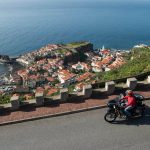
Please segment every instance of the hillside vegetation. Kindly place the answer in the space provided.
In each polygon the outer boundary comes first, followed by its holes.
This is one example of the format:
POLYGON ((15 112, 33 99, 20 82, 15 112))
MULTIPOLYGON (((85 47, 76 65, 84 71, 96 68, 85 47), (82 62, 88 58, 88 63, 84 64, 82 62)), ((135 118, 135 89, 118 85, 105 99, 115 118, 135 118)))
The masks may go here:
POLYGON ((126 57, 125 55, 126 63, 127 64, 125 64, 119 68, 114 70, 108 71, 110 72, 105 72, 98 74, 98 78, 100 81, 101 82, 107 81, 114 80, 122 78, 124 78, 137 75, 143 73, 150 71, 150 49, 148 48, 139 48, 137 49, 133 49, 126 57))
POLYGON ((69 43, 65 45, 67 49, 68 48, 76 48, 90 44, 90 42, 82 41, 78 42, 75 42, 69 43))

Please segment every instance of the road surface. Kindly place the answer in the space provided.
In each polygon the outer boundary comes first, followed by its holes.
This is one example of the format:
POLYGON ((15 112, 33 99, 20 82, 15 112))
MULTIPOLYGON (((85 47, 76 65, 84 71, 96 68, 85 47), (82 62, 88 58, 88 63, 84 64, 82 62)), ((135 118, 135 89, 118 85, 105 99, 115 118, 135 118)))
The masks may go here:
POLYGON ((111 124, 107 123, 103 120, 103 116, 106 110, 106 109, 97 110, 68 115, 54 118, 45 119, 34 121, 16 124, 12 125, 2 126, 0 128, 0 150, 150 150, 150 109, 147 109, 147 115, 142 119, 137 119, 127 124, 123 121, 118 122, 118 124, 111 124))

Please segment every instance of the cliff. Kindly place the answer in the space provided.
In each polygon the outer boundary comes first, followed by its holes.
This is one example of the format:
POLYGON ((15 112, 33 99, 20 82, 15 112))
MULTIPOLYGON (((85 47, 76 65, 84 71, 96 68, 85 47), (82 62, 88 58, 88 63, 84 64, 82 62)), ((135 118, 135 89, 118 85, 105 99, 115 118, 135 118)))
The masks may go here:
POLYGON ((11 58, 7 55, 0 55, 0 61, 1 63, 12 64, 16 61, 16 58, 11 58))
POLYGON ((74 43, 70 43, 66 45, 67 46, 65 47, 73 52, 71 56, 66 56, 64 59, 64 65, 68 64, 69 62, 78 63, 76 62, 80 61, 82 62, 86 60, 87 56, 86 57, 85 52, 88 52, 93 51, 93 44, 88 42, 78 42, 74 43))

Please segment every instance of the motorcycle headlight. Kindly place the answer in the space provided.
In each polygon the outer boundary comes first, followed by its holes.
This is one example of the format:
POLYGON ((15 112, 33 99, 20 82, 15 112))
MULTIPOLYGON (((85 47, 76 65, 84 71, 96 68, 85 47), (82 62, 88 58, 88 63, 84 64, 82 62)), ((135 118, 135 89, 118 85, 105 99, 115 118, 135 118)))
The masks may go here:
POLYGON ((145 98, 142 96, 138 97, 142 100, 145 98))

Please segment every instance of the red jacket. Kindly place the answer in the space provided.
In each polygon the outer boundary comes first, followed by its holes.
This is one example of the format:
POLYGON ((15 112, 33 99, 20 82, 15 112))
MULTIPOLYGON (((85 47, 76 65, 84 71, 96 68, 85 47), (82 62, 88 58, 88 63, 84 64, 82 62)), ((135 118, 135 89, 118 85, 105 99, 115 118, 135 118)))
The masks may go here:
POLYGON ((136 105, 136 100, 134 96, 126 96, 122 99, 127 99, 128 103, 127 103, 126 107, 129 106, 135 107, 136 105))

